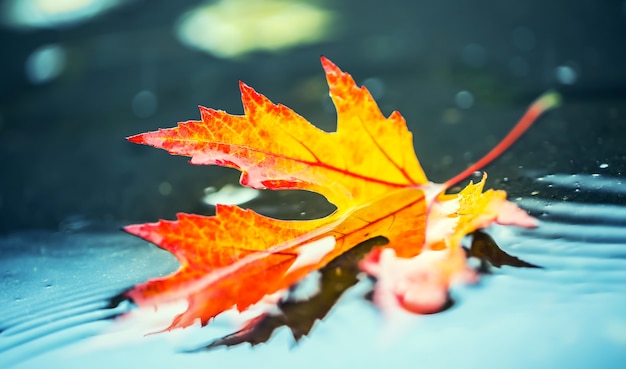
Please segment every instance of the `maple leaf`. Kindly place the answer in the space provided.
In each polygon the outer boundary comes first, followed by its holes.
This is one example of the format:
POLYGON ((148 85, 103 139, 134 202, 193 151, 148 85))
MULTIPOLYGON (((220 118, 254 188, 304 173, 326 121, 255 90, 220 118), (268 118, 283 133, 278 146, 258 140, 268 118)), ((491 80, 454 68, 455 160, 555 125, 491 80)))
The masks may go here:
MULTIPOLYGON (((515 141, 542 112, 557 104, 556 94, 547 94, 535 102, 510 134, 484 158, 444 184, 436 184, 428 181, 414 153, 413 140, 402 116, 397 111, 385 118, 366 88, 357 86, 352 77, 322 56, 331 97, 337 110, 337 132, 323 132, 282 104, 275 104, 243 83, 239 83, 245 115, 238 116, 200 106, 201 120, 182 122, 177 127, 128 137, 129 141, 164 149, 173 154, 191 157, 191 164, 220 165, 241 170, 240 184, 259 189, 299 189, 320 193, 338 208, 326 218, 303 221, 276 220, 235 206, 217 205, 215 216, 179 214, 177 220, 126 226, 126 230, 176 255, 182 267, 174 274, 138 285, 127 294, 139 305, 155 305, 181 299, 188 300, 187 310, 175 317, 167 330, 189 326, 197 320, 203 325, 218 314, 235 306, 241 312, 265 297, 283 290, 365 240, 379 236, 385 237, 395 258, 411 258, 419 256, 422 250, 458 255, 462 236, 497 220, 501 209, 524 220, 521 225, 532 225, 532 220, 520 216, 524 212, 508 201, 503 191, 482 191, 486 177, 457 194, 445 194, 446 190, 495 158, 515 141)), ((468 268, 457 256, 441 259, 435 269, 446 270, 438 286, 445 289, 457 270, 468 268)), ((374 259, 370 259, 369 267, 374 271, 374 259)))

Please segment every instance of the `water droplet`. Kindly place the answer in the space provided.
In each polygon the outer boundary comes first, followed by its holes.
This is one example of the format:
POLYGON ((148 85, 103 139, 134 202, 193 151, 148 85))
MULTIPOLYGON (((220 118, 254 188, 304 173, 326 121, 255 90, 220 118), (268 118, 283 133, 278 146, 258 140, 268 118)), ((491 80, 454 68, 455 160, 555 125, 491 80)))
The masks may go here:
POLYGON ((156 112, 158 105, 158 99, 154 92, 147 90, 142 90, 133 97, 132 102, 132 109, 135 115, 140 118, 146 118, 152 116, 156 112))
POLYGON ((562 65, 557 67, 555 71, 556 78, 559 83, 563 84, 570 85, 575 83, 577 79, 577 74, 575 70, 571 67, 566 65, 562 65))
POLYGON ((599 168, 604 169, 608 168, 609 165, 607 163, 603 163, 599 165, 599 168))
POLYGON ((65 68, 66 62, 66 53, 64 48, 56 44, 50 44, 39 47, 28 56, 25 67, 26 76, 31 83, 40 84, 49 82, 56 78, 62 73, 65 68))
POLYGON ((455 97, 455 102, 458 107, 462 109, 468 109, 473 106, 474 102, 474 98, 472 94, 469 92, 465 90, 458 92, 455 97))
POLYGON ((533 196, 537 195, 541 192, 539 191, 535 191, 537 190, 531 192, 532 197, 533 196))
POLYGON ((159 184, 158 189, 159 193, 163 196, 167 196, 171 194, 173 188, 171 184, 169 182, 165 181, 159 184))

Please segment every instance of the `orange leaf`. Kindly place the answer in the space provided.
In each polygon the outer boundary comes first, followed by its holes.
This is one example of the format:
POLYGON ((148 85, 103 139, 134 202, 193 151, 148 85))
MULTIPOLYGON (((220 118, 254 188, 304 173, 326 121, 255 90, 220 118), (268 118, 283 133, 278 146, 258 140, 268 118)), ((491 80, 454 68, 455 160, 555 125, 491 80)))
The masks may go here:
POLYGON ((302 189, 320 193, 339 208, 345 208, 362 205, 393 189, 424 184, 427 180, 414 153, 412 138, 401 115, 395 111, 387 119, 382 115, 375 101, 366 89, 357 87, 353 79, 326 59, 322 58, 332 98, 337 108, 338 122, 336 132, 328 133, 320 130, 282 104, 275 104, 243 83, 240 86, 245 116, 236 116, 220 111, 200 107, 202 121, 181 122, 177 127, 138 135, 128 138, 132 142, 146 144, 165 149, 172 154, 190 156, 192 164, 214 164, 236 168, 242 171, 241 184, 256 188, 285 189, 302 189))
MULTIPOLYGON (((476 169, 475 165, 442 185, 428 182, 414 153, 412 138, 401 115, 396 112, 385 118, 366 88, 357 86, 352 78, 326 59, 322 59, 332 98, 337 110, 338 123, 336 132, 323 132, 283 105, 274 103, 241 82, 240 86, 245 114, 241 117, 201 107, 201 120, 179 123, 178 127, 132 136, 130 141, 162 148, 173 154, 189 156, 193 164, 214 164, 236 168, 242 171, 241 184, 255 188, 300 189, 321 193, 338 208, 326 218, 306 221, 275 220, 235 206, 218 205, 216 215, 211 217, 179 214, 178 220, 129 226, 124 229, 173 253, 181 263, 181 269, 172 275, 136 286, 128 295, 141 306, 185 298, 189 304, 187 310, 175 318, 167 329, 189 326, 198 318, 203 325, 222 311, 235 307, 242 311, 263 298, 290 286, 364 240, 378 236, 386 237, 395 257, 408 258, 418 256, 424 249, 454 255, 453 262, 431 263, 433 268, 442 271, 442 287, 447 288, 449 277, 467 266, 459 260, 460 240, 466 234, 498 220, 500 209, 506 209, 511 224, 524 212, 506 201, 504 191, 482 191, 486 177, 476 185, 471 184, 457 195, 444 194, 445 190, 476 169)), ((540 113, 556 104, 555 94, 539 99, 503 143, 478 162, 484 165, 499 155, 525 130, 540 113)), ((532 225, 527 216, 521 225, 532 225)))

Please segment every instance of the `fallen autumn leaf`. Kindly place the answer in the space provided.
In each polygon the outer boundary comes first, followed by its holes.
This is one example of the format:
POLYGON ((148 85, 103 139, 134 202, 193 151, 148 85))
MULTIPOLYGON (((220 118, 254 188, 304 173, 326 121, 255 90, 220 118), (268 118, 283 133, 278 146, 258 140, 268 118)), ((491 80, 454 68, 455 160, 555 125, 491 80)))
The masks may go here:
POLYGON ((173 154, 191 157, 191 163, 232 167, 242 171, 240 184, 257 189, 299 189, 321 193, 338 209, 323 219, 300 221, 277 220, 234 206, 217 204, 215 216, 179 214, 177 220, 126 226, 125 230, 175 254, 182 267, 170 276, 151 280, 135 287, 127 295, 140 305, 153 305, 183 299, 188 302, 187 310, 175 317, 167 330, 189 326, 198 320, 203 326, 219 313, 235 307, 241 312, 268 295, 287 288, 363 241, 378 236, 385 237, 389 242, 364 260, 363 269, 380 278, 375 296, 386 295, 387 299, 375 298, 376 302, 398 300, 403 308, 416 312, 434 312, 443 305, 448 286, 456 279, 472 280, 461 246, 463 236, 498 221, 529 227, 534 226, 534 220, 506 198, 505 191, 489 190, 483 192, 486 174, 478 184, 471 183, 458 194, 445 194, 446 190, 493 160, 511 145, 541 113, 557 105, 559 96, 551 92, 538 99, 509 134, 490 153, 458 175, 440 185, 428 181, 414 153, 412 136, 398 111, 385 118, 367 89, 356 85, 353 78, 322 56, 331 97, 337 110, 337 131, 328 133, 320 130, 283 105, 275 104, 241 82, 240 86, 245 115, 237 116, 200 106, 201 120, 182 122, 177 127, 128 137, 129 141, 164 149, 173 154), (426 286, 429 293, 426 298, 420 295, 426 286))

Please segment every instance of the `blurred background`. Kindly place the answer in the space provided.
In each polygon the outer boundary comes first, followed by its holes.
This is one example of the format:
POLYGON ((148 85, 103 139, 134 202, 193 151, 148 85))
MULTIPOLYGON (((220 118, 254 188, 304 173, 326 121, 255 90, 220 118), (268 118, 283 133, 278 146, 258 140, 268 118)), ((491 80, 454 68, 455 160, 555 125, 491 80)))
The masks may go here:
MULTIPOLYGON (((188 165, 187 159, 125 141, 127 136, 199 118, 198 104, 242 114, 237 80, 244 81, 275 102, 284 103, 324 130, 334 130, 335 116, 318 58, 323 54, 368 87, 386 115, 398 109, 408 121, 422 166, 433 181, 443 182, 485 153, 511 128, 529 104, 544 91, 554 88, 564 94, 564 105, 541 120, 514 148, 488 168, 490 185, 508 189, 512 196, 529 196, 533 188, 523 185, 525 177, 555 173, 589 173, 624 178, 626 155, 626 1, 516 0, 439 1, 299 0, 148 1, 144 0, 1 0, 0 43, 2 50, 0 81, 0 233, 24 229, 80 230, 89 227, 170 219, 179 211, 211 214, 213 208, 202 200, 206 194, 239 179, 235 170, 188 165)), ((298 194, 310 216, 327 211, 327 205, 298 194)), ((260 209, 294 202, 269 194, 256 203, 260 209)), ((574 195, 553 194, 565 200, 574 195)), ((611 201, 626 201, 619 195, 611 201)))

